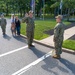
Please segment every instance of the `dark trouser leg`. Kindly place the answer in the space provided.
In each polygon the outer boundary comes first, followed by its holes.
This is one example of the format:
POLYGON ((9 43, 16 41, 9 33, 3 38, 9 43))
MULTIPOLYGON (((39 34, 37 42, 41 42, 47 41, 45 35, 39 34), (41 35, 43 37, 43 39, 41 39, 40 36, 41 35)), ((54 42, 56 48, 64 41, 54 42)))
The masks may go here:
POLYGON ((27 32, 27 35, 28 45, 32 45, 34 34, 33 32, 27 32))
POLYGON ((32 32, 31 35, 30 42, 31 44, 29 45, 32 45, 34 36, 34 32, 32 32))
POLYGON ((31 39, 31 32, 27 32, 27 37, 28 45, 32 44, 31 43, 30 41, 31 39))
POLYGON ((6 32, 6 25, 2 25, 1 28, 4 35, 6 32))
POLYGON ((55 44, 56 55, 60 55, 62 52, 62 42, 55 42, 54 46, 55 44))
POLYGON ((17 30, 17 34, 20 35, 20 27, 17 27, 16 30, 17 30))

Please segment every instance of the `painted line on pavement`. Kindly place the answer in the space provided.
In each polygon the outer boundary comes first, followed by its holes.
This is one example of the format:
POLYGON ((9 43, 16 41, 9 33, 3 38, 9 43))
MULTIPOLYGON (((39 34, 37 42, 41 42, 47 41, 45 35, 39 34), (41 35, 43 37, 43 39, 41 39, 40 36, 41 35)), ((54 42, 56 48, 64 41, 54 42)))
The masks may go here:
POLYGON ((28 45, 23 47, 22 47, 11 51, 0 55, 0 58, 4 56, 8 55, 21 50, 28 47, 28 45))
POLYGON ((24 73, 34 66, 41 62, 42 61, 47 58, 51 55, 52 55, 52 51, 50 51, 50 52, 46 54, 40 58, 28 65, 14 73, 11 75, 20 75, 24 73))

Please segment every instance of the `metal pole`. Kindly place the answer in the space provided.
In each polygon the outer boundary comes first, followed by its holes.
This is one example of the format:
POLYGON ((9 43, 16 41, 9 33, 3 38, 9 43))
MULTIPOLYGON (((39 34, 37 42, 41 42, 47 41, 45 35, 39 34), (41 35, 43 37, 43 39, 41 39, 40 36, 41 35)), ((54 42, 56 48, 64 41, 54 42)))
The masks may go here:
POLYGON ((33 12, 33 0, 31 0, 31 9, 33 12))
POLYGON ((60 1, 60 6, 61 14, 62 16, 62 10, 63 0, 60 1))
POLYGON ((34 13, 33 16, 35 20, 35 0, 31 0, 31 9, 34 13))
POLYGON ((45 0, 43 0, 43 19, 44 21, 45 9, 45 0))
POLYGON ((35 0, 34 1, 34 20, 35 18, 35 0))
MULTIPOLYGON (((62 6, 61 8, 61 16, 62 14, 62 6)), ((61 1, 61 6, 62 4, 62 0, 61 1)))

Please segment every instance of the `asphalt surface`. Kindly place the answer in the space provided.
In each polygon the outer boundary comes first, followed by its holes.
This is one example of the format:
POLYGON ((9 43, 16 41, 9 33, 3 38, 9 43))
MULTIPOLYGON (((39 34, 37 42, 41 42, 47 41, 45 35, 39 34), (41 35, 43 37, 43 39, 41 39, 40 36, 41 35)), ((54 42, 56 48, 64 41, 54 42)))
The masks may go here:
POLYGON ((24 38, 17 36, 13 37, 10 30, 10 21, 8 18, 7 22, 8 20, 7 28, 7 32, 5 36, 2 35, 2 32, 0 28, 0 75, 75 75, 75 55, 67 53, 65 53, 63 52, 61 56, 62 58, 58 60, 59 59, 55 59, 51 57, 51 51, 54 49, 47 47, 46 47, 42 45, 36 43, 32 43, 36 46, 34 48, 33 46, 30 50, 27 46, 27 40, 24 38))

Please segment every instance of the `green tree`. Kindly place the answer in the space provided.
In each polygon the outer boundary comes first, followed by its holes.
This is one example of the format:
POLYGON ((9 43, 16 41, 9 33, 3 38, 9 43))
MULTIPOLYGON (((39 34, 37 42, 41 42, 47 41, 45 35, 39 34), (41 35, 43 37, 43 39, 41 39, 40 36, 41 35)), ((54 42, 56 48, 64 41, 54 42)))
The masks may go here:
MULTIPOLYGON (((67 15, 68 13, 68 19, 69 19, 70 14, 73 9, 75 9, 75 0, 63 0, 63 4, 62 9, 67 11, 66 12, 67 15)), ((60 6, 60 0, 53 0, 56 1, 50 6, 53 10, 54 9, 58 11, 60 6)), ((64 15, 65 11, 64 11, 62 11, 64 15)), ((57 14, 59 14, 58 12, 57 14)))

